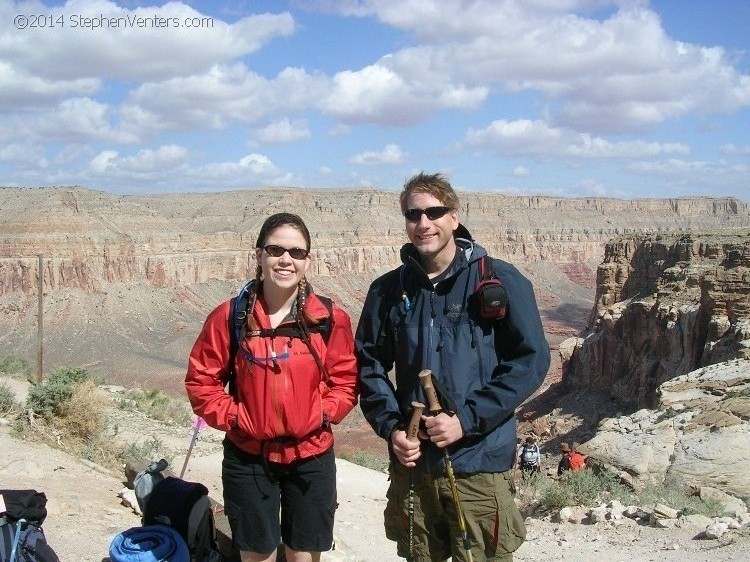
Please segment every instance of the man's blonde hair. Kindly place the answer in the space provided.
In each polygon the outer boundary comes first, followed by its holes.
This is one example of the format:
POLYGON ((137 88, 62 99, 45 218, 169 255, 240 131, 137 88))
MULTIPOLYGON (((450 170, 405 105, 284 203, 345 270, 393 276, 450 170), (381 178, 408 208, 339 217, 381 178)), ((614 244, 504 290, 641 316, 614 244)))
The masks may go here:
POLYGON ((409 197, 414 193, 426 193, 436 198, 445 206, 455 211, 459 210, 459 199, 456 193, 446 178, 439 173, 433 174, 427 174, 420 172, 409 179, 404 185, 403 190, 400 195, 400 205, 402 213, 406 211, 409 197))

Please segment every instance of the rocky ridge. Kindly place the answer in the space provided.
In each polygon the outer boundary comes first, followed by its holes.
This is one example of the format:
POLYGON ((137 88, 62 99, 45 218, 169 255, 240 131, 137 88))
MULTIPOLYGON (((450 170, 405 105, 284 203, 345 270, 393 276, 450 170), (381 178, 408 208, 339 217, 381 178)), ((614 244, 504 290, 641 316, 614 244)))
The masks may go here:
POLYGON ((619 403, 643 407, 655 407, 658 403, 656 390, 664 382, 704 366, 735 358, 750 359, 750 229, 736 229, 723 231, 620 236, 606 245, 604 262, 598 268, 594 314, 586 336, 564 343, 566 365, 562 380, 568 388, 606 390, 619 403))
POLYGON ((735 513, 747 511, 746 504, 750 498, 750 479, 747 468, 750 457, 750 231, 743 230, 684 234, 665 233, 619 237, 607 245, 605 261, 598 269, 596 303, 586 337, 571 338, 560 345, 563 367, 562 387, 578 397, 599 395, 599 409, 588 407, 589 436, 582 449, 599 463, 620 470, 624 482, 662 481, 675 474, 698 489, 714 490, 737 499, 735 513), (626 411, 625 415, 610 415, 613 408, 626 411))
MULTIPOLYGON (((313 234, 313 285, 319 284, 349 311, 355 324, 370 280, 399 263, 399 248, 405 239, 398 212, 398 192, 367 188, 342 190, 277 188, 173 195, 117 196, 80 187, 0 188, 0 351, 35 359, 38 256, 43 256, 45 364, 48 371, 59 365, 80 364, 116 383, 150 385, 176 392, 187 354, 206 314, 219 302, 231 296, 254 271, 253 247, 260 224, 272 211, 291 210, 301 213, 313 234)), ((603 256, 605 242, 616 235, 629 232, 663 232, 700 228, 750 227, 749 204, 730 198, 700 198, 626 201, 602 198, 571 199, 461 192, 461 218, 477 240, 493 254, 520 266, 534 283, 548 336, 553 346, 583 328, 591 310, 596 268, 603 256)))

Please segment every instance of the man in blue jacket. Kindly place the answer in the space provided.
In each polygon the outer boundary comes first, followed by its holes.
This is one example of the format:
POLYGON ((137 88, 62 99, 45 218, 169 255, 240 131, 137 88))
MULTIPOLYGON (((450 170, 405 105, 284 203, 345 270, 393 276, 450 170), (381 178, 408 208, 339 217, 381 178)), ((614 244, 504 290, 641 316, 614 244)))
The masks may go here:
POLYGON ((456 560, 509 561, 526 536, 523 519, 515 504, 513 473, 516 451, 515 409, 540 386, 549 367, 550 356, 531 284, 512 264, 489 258, 458 220, 459 198, 443 175, 420 173, 407 181, 399 199, 409 242, 401 249, 402 266, 375 280, 369 289, 356 334, 360 379, 362 412, 377 434, 387 441, 392 460, 385 520, 386 537, 397 542, 398 555, 419 561, 456 560), (444 411, 436 416, 423 416, 419 440, 409 441, 405 432, 413 401, 428 403, 417 375, 429 368, 444 411), (508 301, 498 318, 486 318, 476 288, 484 278, 483 266, 500 279, 508 301), (449 453, 465 525, 461 525, 454 503, 443 448, 449 453), (461 540, 467 533, 471 548, 461 540), (388 376, 395 365, 395 379, 388 376))

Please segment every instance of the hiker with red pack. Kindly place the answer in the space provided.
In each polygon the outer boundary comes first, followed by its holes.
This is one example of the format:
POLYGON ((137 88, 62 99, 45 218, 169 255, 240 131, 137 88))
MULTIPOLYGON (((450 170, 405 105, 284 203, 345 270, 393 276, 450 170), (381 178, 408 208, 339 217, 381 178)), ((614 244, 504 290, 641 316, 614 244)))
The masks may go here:
POLYGON ((261 227, 256 246, 257 274, 236 299, 224 302, 209 314, 191 352, 185 385, 193 410, 211 426, 226 432, 222 473, 225 508, 232 532, 232 539, 244 562, 274 560, 278 545, 283 541, 287 561, 319 561, 321 551, 331 550, 336 502, 336 478, 332 426, 342 421, 355 405, 357 366, 350 318, 344 310, 313 291, 305 276, 311 265, 311 236, 301 217, 290 213, 278 213, 268 218, 261 227))
POLYGON ((557 475, 561 477, 564 471, 578 471, 585 468, 585 456, 580 453, 576 450, 580 445, 574 442, 572 448, 568 443, 564 442, 561 445, 561 451, 563 455, 558 465, 557 475))

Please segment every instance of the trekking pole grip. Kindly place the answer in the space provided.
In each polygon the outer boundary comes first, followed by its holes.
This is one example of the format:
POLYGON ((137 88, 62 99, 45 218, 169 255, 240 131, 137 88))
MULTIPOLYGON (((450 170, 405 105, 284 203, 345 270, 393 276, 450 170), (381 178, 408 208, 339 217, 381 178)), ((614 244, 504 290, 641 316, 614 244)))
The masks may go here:
POLYGON ((412 408, 412 412, 406 433, 407 440, 414 442, 418 441, 418 432, 421 416, 425 406, 423 403, 414 401, 411 404, 412 408))
POLYGON ((420 372, 418 376, 421 382, 424 391, 428 401, 429 409, 431 414, 435 415, 443 411, 442 407, 437 396, 432 380, 432 372, 428 368, 420 372))

